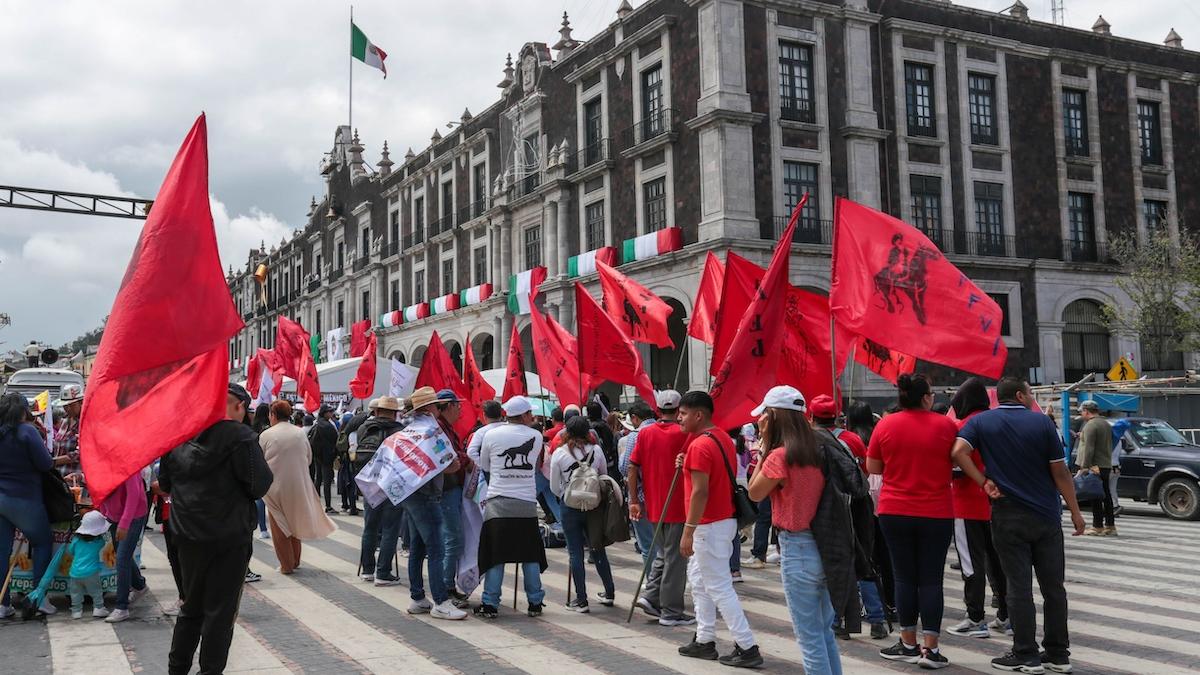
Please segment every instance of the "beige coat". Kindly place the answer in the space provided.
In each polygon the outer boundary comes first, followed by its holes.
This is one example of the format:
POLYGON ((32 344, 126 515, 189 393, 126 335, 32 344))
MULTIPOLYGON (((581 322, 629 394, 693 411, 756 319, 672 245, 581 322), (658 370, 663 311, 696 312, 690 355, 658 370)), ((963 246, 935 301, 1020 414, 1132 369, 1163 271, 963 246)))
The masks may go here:
POLYGON ((336 525, 324 512, 321 506, 308 471, 312 451, 303 429, 286 422, 273 426, 260 434, 259 441, 268 464, 274 476, 274 480, 264 499, 268 511, 278 527, 286 534, 301 540, 309 540, 325 538, 337 529, 336 525))

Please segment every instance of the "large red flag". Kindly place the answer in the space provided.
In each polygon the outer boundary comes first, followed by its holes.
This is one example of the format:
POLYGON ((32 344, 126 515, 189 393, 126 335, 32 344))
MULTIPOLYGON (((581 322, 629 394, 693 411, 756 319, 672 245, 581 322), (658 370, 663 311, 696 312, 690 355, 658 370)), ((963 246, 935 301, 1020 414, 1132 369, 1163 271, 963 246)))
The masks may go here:
POLYGON ((776 247, 766 274, 754 295, 753 300, 742 316, 739 326, 710 390, 715 406, 713 421, 720 428, 731 428, 750 420, 750 411, 760 402, 768 389, 775 384, 776 375, 787 333, 787 314, 790 285, 788 281, 790 255, 794 232, 800 209, 799 204, 776 247))
POLYGON ((835 206, 835 243, 833 253, 831 307, 838 322, 852 332, 914 357, 997 379, 1002 374, 1008 353, 1000 332, 1002 309, 953 265, 922 232, 898 219, 840 197, 835 206))
POLYGON ((603 309, 623 331, 628 336, 635 341, 656 345, 661 348, 675 348, 669 334, 668 318, 675 310, 663 300, 640 284, 597 259, 595 263, 603 293, 603 309))
POLYGON ((438 333, 434 331, 432 335, 415 382, 415 388, 430 386, 436 390, 451 389, 462 402, 462 414, 454 427, 460 438, 466 438, 474 426, 477 415, 474 404, 470 400, 468 391, 438 333))
POLYGON ((530 310, 534 359, 542 386, 554 393, 562 406, 574 404, 583 406, 588 383, 579 371, 576 339, 552 318, 544 316, 531 301, 530 310))
POLYGON ((351 325, 350 358, 362 356, 367 348, 367 333, 371 328, 371 319, 365 319, 351 325))
POLYGON ((462 379, 466 390, 466 397, 471 403, 482 422, 482 406, 484 402, 495 399, 496 393, 493 387, 487 383, 477 365, 473 352, 469 335, 464 350, 462 379))
POLYGON ((865 337, 859 337, 856 341, 854 356, 855 360, 895 385, 900 374, 909 374, 915 371, 916 359, 905 353, 890 349, 865 337))
POLYGON ((505 382, 501 398, 505 401, 516 395, 528 396, 528 390, 526 379, 526 371, 520 337, 514 320, 511 332, 505 382))
POLYGON ((633 342, 601 308, 581 284, 575 283, 575 292, 579 368, 581 373, 590 376, 593 381, 610 381, 634 386, 637 392, 652 408, 657 409, 653 386, 643 367, 640 356, 633 342))
POLYGON ((202 114, 191 128, 164 179, 133 252, 110 313, 86 393, 80 431, 81 460, 93 501, 98 504, 119 484, 174 447, 225 417, 229 339, 244 327, 234 305, 219 258, 209 201, 206 120, 202 114))
POLYGON ((724 358, 736 334, 741 318, 751 303, 755 290, 761 282, 765 271, 754 263, 730 251, 727 255, 723 281, 720 295, 721 299, 715 317, 715 332, 710 369, 710 375, 715 376, 724 362, 724 358))
POLYGON ((321 404, 321 394, 317 370, 310 346, 311 339, 308 333, 300 324, 280 315, 278 320, 275 346, 274 350, 279 357, 284 374, 296 380, 296 392, 304 404, 306 411, 316 414, 321 404))
POLYGON ((361 355, 362 359, 354 377, 349 384, 351 394, 355 398, 364 400, 370 398, 375 390, 377 365, 377 337, 374 331, 366 336, 364 349, 361 355))
POLYGON ((717 312, 720 300, 725 272, 725 266, 715 254, 708 252, 688 327, 688 335, 710 345, 714 343, 716 336, 717 312))

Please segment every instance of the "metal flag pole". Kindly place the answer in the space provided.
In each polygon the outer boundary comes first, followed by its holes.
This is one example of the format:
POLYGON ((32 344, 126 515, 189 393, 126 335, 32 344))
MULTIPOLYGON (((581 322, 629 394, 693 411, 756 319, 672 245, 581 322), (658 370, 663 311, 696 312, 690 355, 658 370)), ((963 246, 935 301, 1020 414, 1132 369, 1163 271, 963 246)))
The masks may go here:
MULTIPOLYGON (((668 388, 676 389, 678 385, 678 379, 687 354, 690 352, 690 342, 692 338, 685 334, 684 339, 684 345, 679 350, 680 354, 675 373, 673 378, 668 388)), ((689 384, 685 389, 690 389, 690 381, 689 384)), ((689 373, 690 376, 690 368, 689 373)))
POLYGON ((648 554, 654 552, 657 543, 662 529, 663 522, 679 477, 682 471, 682 466, 677 466, 672 479, 660 517, 656 525, 650 548, 637 585, 635 591, 626 622, 630 624, 644 582, 654 561, 654 556, 648 554))
POLYGON ((514 579, 514 588, 513 607, 516 611, 518 604, 517 596, 518 594, 519 580, 521 568, 521 563, 514 563, 515 570, 514 579))
POLYGON ((354 29, 353 18, 353 7, 351 4, 350 9, 351 37, 351 42, 349 54, 349 76, 348 109, 348 124, 353 134, 352 113, 353 77, 353 62, 354 58, 353 53, 353 33, 354 29))
MULTIPOLYGON (((838 374, 836 368, 836 333, 832 302, 830 308, 831 375, 832 385, 831 395, 835 403, 835 417, 841 408, 841 398, 838 391, 838 374)), ((836 246, 840 198, 835 201, 834 214, 834 219, 831 236, 831 293, 833 278, 833 262, 836 258, 836 246)))

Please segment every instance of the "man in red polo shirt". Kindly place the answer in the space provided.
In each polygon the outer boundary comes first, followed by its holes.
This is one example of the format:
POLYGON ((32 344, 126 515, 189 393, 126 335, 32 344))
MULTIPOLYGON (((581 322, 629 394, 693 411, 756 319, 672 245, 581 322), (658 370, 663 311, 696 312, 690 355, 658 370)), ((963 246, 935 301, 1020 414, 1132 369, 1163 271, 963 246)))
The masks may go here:
POLYGON ((678 480, 668 504, 667 495, 676 472, 676 457, 683 454, 688 438, 678 423, 678 411, 681 395, 675 390, 664 390, 655 397, 660 416, 655 423, 640 430, 630 456, 628 480, 630 499, 629 517, 635 521, 644 516, 649 520, 652 528, 660 528, 658 538, 648 554, 654 561, 638 603, 645 613, 658 618, 661 626, 692 625, 696 619, 684 612, 684 595, 687 577, 687 562, 678 550, 685 518, 683 480, 678 480), (639 485, 644 495, 645 503, 638 502, 639 485))

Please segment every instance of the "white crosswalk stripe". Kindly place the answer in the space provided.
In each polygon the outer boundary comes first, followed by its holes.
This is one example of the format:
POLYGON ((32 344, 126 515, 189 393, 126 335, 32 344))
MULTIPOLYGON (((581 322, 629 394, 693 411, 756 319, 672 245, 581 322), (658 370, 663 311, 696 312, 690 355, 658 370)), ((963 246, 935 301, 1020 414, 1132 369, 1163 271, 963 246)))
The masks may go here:
MULTIPOLYGON (((268 542, 257 542, 252 567, 265 578, 247 589, 226 672, 261 675, 305 671, 314 652, 352 672, 410 675, 441 675, 465 669, 447 650, 477 649, 478 672, 576 673, 584 675, 607 673, 684 673, 698 675, 728 671, 716 663, 683 658, 676 651, 691 629, 657 627, 639 611, 631 624, 624 621, 640 571, 641 558, 629 543, 609 548, 619 604, 610 610, 593 603, 592 615, 575 614, 563 608, 568 570, 565 549, 548 550, 550 568, 542 575, 547 607, 542 619, 527 619, 522 591, 517 612, 512 611, 512 575, 507 577, 500 619, 490 622, 472 618, 455 623, 406 614, 410 594, 406 585, 378 589, 355 578, 361 518, 337 517, 344 527, 325 541, 305 544, 301 569, 294 576, 281 576, 265 563, 274 559, 268 542), (281 631, 302 642, 311 636, 312 648, 288 651, 275 643, 281 631)), ((1144 506, 1118 520, 1120 538, 1066 537, 1073 659, 1076 673, 1191 673, 1200 668, 1200 592, 1194 582, 1195 561, 1200 554, 1200 524, 1181 523, 1150 515, 1144 506)), ((0 643, 41 635, 48 644, 46 663, 27 672, 94 673, 150 672, 165 659, 173 621, 160 616, 158 607, 173 602, 174 590, 160 535, 151 533, 142 546, 151 594, 133 607, 130 623, 113 625, 89 617, 75 621, 63 610, 43 623, 17 621, 0 623, 0 643)), ((777 566, 743 571, 747 582, 737 587, 770 672, 802 672, 801 659, 790 628, 790 615, 780 592, 777 566)), ((1006 650, 1008 638, 966 639, 943 634, 943 651, 953 663, 952 671, 991 672, 990 659, 1006 650)), ((865 674, 913 668, 879 660, 876 650, 889 643, 860 637, 840 643, 845 673, 865 674)), ((948 625, 962 616, 961 577, 947 567, 944 584, 948 625)), ((593 595, 601 587, 594 569, 588 566, 588 585, 593 595)), ((718 644, 727 649, 730 635, 719 625, 718 644)), ((400 558, 402 580, 407 560, 400 558)))

